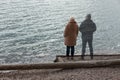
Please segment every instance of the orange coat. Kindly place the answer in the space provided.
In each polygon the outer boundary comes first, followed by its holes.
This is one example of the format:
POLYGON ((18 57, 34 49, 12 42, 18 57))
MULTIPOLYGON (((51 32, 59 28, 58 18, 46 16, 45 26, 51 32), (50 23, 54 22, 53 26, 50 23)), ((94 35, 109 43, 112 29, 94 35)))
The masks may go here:
POLYGON ((64 44, 67 46, 75 46, 76 44, 76 42, 78 34, 78 26, 76 22, 74 21, 70 21, 66 26, 64 32, 64 44))

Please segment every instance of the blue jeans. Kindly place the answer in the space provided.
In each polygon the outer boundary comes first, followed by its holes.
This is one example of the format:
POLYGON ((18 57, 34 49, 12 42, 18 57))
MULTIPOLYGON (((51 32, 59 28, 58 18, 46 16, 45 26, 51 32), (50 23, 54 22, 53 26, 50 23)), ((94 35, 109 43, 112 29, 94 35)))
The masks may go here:
POLYGON ((82 39, 82 55, 81 56, 84 60, 84 56, 86 51, 86 45, 88 42, 90 53, 91 59, 93 59, 93 51, 92 40, 94 39, 90 38, 86 39, 88 38, 84 39, 86 38, 82 39))
POLYGON ((74 46, 66 46, 66 56, 70 57, 69 56, 71 50, 71 55, 73 58, 74 54, 74 46))

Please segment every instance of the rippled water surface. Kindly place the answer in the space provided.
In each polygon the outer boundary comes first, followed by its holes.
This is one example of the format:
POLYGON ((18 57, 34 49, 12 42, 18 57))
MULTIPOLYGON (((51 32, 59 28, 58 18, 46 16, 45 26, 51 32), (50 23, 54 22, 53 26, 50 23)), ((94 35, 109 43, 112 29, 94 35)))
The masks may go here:
MULTIPOLYGON (((65 50, 66 48, 64 44, 63 32, 66 25, 70 17, 71 16, 76 17, 75 18, 78 23, 79 26, 82 21, 83 21, 86 14, 90 13, 92 14, 92 18, 96 24, 97 26, 97 30, 94 35, 94 43, 93 41, 94 46, 94 50, 95 54, 109 54, 113 53, 116 54, 120 53, 120 5, 120 1, 118 0, 0 0, 0 64, 19 63, 35 63, 46 62, 50 62, 54 60, 56 55, 63 54, 65 54, 65 50)), ((81 54, 81 35, 79 32, 79 34, 76 47, 76 54, 81 54)), ((89 50, 88 49, 87 54, 89 50)))

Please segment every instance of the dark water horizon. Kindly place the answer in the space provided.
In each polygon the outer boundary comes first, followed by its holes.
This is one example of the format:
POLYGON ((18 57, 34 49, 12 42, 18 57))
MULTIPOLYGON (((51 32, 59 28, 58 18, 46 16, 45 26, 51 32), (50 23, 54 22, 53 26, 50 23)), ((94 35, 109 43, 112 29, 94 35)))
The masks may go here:
MULTIPOLYGON (((92 20, 96 23, 97 27, 97 31, 94 34, 94 39, 93 43, 94 47, 94 54, 119 54, 120 52, 120 9, 120 1, 118 0, 66 0, 1 0, 0 3, 0 64, 7 64, 11 63, 15 64, 24 63, 35 63, 48 62, 52 62, 55 58, 56 55, 61 55, 59 54, 65 55, 65 52, 66 48, 64 44, 64 40, 63 33, 65 26, 68 22, 71 16, 74 17, 78 24, 79 26, 81 23, 85 18, 86 14, 91 13, 92 15, 92 20)), ((77 44, 75 47, 75 54, 81 54, 81 46, 82 48, 81 41, 81 35, 79 32, 79 35, 77 39, 77 44)), ((89 54, 89 50, 87 47, 87 54, 89 54)))

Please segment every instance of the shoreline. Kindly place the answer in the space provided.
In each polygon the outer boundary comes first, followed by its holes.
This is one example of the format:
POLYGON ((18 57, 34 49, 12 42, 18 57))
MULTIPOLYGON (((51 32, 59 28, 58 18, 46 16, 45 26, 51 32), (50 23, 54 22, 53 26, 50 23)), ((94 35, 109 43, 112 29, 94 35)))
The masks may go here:
MULTIPOLYGON (((105 67, 101 67, 87 68, 71 69, 41 69, 25 70, 1 70, 0 73, 0 80, 120 80, 120 66, 112 66, 108 67, 104 66, 105 67)), ((112 57, 107 58, 109 57, 101 57, 103 58, 99 57, 100 58, 96 57, 95 60, 104 59, 120 59, 120 56, 110 56, 112 57)), ((88 57, 85 58, 89 60, 89 55, 88 57)))
POLYGON ((0 80, 119 80, 120 78, 120 67, 103 67, 105 68, 101 67, 103 68, 88 68, 72 69, 52 69, 36 70, 21 70, 8 72, 4 73, 0 72, 0 80))

